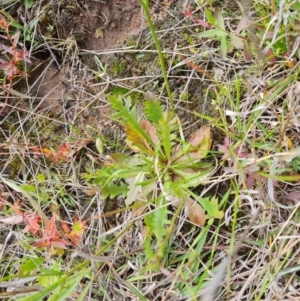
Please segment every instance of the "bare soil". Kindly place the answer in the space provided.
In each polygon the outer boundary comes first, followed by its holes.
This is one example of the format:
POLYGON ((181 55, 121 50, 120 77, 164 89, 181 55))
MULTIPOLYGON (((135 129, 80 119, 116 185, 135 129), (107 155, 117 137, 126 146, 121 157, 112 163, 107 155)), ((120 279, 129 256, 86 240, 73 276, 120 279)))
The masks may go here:
MULTIPOLYGON (((74 89, 74 77, 85 77, 86 85, 91 84, 92 77, 86 78, 86 72, 90 69, 97 68, 95 64, 93 52, 102 53, 107 55, 98 56, 102 59, 115 50, 120 48, 129 37, 137 36, 147 25, 139 3, 135 0, 89 1, 64 1, 52 2, 50 4, 45 3, 44 12, 38 25, 38 30, 41 35, 62 41, 65 41, 65 53, 53 51, 38 51, 38 55, 43 57, 39 60, 33 60, 32 72, 29 73, 29 85, 28 89, 37 100, 37 109, 42 112, 60 114, 64 111, 64 106, 68 100, 78 98, 78 89, 74 89), (84 72, 77 72, 74 68, 85 68, 84 72), (74 59, 78 65, 74 66, 74 59)), ((173 1, 152 1, 152 14, 154 20, 161 20, 167 16, 167 10, 173 1)), ((86 88, 77 80, 76 87, 82 90, 86 88)), ((98 93, 100 90, 95 89, 92 93, 98 93)), ((36 8, 37 15, 40 8, 36 8)))

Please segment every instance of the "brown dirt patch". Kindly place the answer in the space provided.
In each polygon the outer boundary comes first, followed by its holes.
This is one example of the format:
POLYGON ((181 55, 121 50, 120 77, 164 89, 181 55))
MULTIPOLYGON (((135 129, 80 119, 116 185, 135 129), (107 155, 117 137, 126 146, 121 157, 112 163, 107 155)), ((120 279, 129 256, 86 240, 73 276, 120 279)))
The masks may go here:
MULTIPOLYGON (((140 30, 142 23, 142 18, 141 9, 137 1, 133 0, 122 1, 115 0, 111 1, 60 1, 54 9, 56 14, 51 13, 50 19, 54 21, 56 36, 60 39, 68 39, 71 35, 75 36, 76 40, 83 49, 96 50, 112 49, 117 47, 122 44, 128 35, 136 33, 140 30)), ((43 28, 47 30, 48 25, 43 28)))
POLYGON ((71 97, 70 93, 67 90, 67 86, 63 82, 63 73, 57 68, 53 62, 49 60, 43 61, 33 60, 35 67, 29 74, 29 80, 30 88, 29 93, 35 96, 36 110, 46 114, 50 112, 54 112, 61 115, 63 109, 62 106, 64 101, 71 97))
POLYGON ((80 24, 81 30, 86 32, 82 41, 81 40, 82 47, 89 50, 106 51, 117 48, 123 44, 123 43, 129 36, 137 34, 146 25, 142 15, 140 6, 136 0, 128 0, 126 1, 109 1, 106 3, 102 3, 92 2, 87 6, 88 14, 87 18, 80 18, 80 24))
MULTIPOLYGON (((61 113, 66 99, 74 98, 71 91, 75 85, 74 80, 65 79, 74 75, 74 62, 70 62, 76 55, 76 60, 94 70, 95 66, 93 55, 78 57, 78 49, 80 48, 82 52, 86 51, 109 52, 113 49, 119 48, 130 37, 136 35, 147 26, 143 12, 137 0, 117 0, 105 1, 71 0, 65 1, 52 2, 44 7, 46 14, 40 17, 40 21, 38 25, 39 32, 46 37, 65 41, 65 53, 58 53, 59 59, 54 59, 55 63, 35 61, 33 70, 30 74, 29 83, 29 92, 36 97, 39 111, 57 113, 61 113), (73 66, 67 66, 69 70, 68 75, 66 75, 66 61, 73 66), (57 61, 61 61, 61 69, 58 68, 57 61), (70 50, 74 52, 70 56, 70 50)), ((152 8, 151 8, 153 19, 158 20, 165 17, 172 0, 167 0, 163 1, 151 1, 152 8)), ((77 72, 75 76, 83 76, 77 72)))
MULTIPOLYGON (((112 0, 101 4, 93 2, 86 6, 90 14, 87 19, 80 18, 79 24, 80 22, 81 31, 86 31, 86 33, 82 45, 85 49, 102 51, 103 50, 108 51, 117 48, 123 44, 128 37, 137 34, 147 26, 143 13, 138 1, 134 0, 112 0)), ((171 1, 158 1, 162 3, 154 2, 152 7, 153 17, 155 19, 160 19, 164 17, 167 9, 171 1)))

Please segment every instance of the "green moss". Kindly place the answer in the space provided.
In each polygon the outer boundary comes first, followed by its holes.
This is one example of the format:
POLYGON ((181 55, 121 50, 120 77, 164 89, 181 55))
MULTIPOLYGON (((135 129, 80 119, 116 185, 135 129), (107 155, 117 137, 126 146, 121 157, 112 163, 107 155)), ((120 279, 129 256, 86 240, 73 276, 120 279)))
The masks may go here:
POLYGON ((133 101, 134 104, 143 103, 144 103, 145 99, 144 98, 144 94, 134 91, 129 94, 129 95, 133 101))
POLYGON ((21 170, 23 165, 21 160, 19 156, 14 156, 13 160, 11 160, 9 164, 8 169, 9 178, 12 179, 16 179, 18 176, 21 170))
POLYGON ((116 76, 121 76, 125 74, 126 74, 127 66, 126 62, 124 61, 119 61, 121 62, 116 62, 112 67, 113 76, 118 77, 116 76))
MULTIPOLYGON (((46 142, 47 140, 47 146, 50 147, 54 147, 62 142, 60 140, 61 136, 65 136, 64 130, 65 130, 63 126, 60 124, 52 121, 48 119, 41 119, 39 125, 39 130, 38 128, 40 138, 34 137, 34 132, 30 138, 31 141, 37 139, 45 139, 46 142)), ((57 116, 53 116, 53 117, 57 119, 57 116)))
POLYGON ((135 48, 137 44, 136 39, 133 37, 129 37, 126 42, 126 46, 135 48))
POLYGON ((181 37, 188 43, 186 44, 193 45, 196 43, 195 40, 191 34, 186 32, 182 32, 181 35, 181 37))
POLYGON ((181 96, 181 101, 187 101, 189 98, 189 93, 188 92, 184 92, 181 96))

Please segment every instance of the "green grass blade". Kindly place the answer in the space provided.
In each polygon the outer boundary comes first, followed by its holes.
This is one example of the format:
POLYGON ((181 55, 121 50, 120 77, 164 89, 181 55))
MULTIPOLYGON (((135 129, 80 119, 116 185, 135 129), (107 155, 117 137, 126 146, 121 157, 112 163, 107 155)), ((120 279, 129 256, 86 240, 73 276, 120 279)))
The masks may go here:
POLYGON ((43 300, 43 298, 47 296, 53 291, 61 285, 64 285, 67 280, 68 276, 67 275, 63 275, 62 277, 53 284, 42 291, 36 294, 23 298, 22 298, 17 301, 39 301, 43 300))
POLYGON ((85 269, 82 271, 77 275, 76 276, 74 280, 73 277, 65 283, 64 287, 60 290, 54 293, 48 300, 49 301, 62 301, 69 297, 74 291, 77 286, 84 276, 86 276, 89 271, 89 269, 85 269))

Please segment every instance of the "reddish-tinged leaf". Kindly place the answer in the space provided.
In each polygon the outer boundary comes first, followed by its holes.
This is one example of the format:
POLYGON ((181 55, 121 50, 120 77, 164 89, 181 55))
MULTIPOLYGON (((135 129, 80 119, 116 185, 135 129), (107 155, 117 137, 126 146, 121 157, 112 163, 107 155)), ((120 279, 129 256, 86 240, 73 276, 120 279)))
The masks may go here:
POLYGON ((13 205, 9 203, 7 203, 8 207, 9 205, 11 209, 18 215, 23 216, 23 214, 24 214, 22 209, 21 208, 20 201, 16 201, 13 205))
POLYGON ((71 152, 70 145, 66 143, 63 143, 63 144, 59 146, 57 152, 56 151, 56 156, 61 157, 65 157, 65 158, 69 156, 70 156, 71 152))
POLYGON ((31 63, 31 61, 28 57, 29 52, 27 50, 21 51, 16 50, 16 52, 14 56, 16 61, 18 62, 20 61, 24 61, 28 63, 31 63))
POLYGON ((70 240, 71 240, 74 245, 79 246, 80 238, 80 236, 72 232, 68 235, 68 236, 70 240))
POLYGON ((44 153, 40 150, 42 149, 38 146, 33 146, 31 147, 30 148, 30 153, 36 155, 41 155, 44 153))
POLYGON ((59 161, 55 156, 51 155, 46 157, 48 158, 47 159, 51 161, 51 162, 55 164, 59 164, 59 161))
POLYGON ((70 245, 70 243, 62 239, 55 239, 57 240, 53 241, 52 240, 51 247, 57 249, 55 248, 63 249, 67 249, 67 247, 65 246, 70 245))
POLYGON ((56 164, 60 162, 60 161, 69 162, 70 162, 69 155, 70 157, 71 153, 70 147, 68 144, 64 143, 63 144, 59 146, 57 151, 55 151, 52 155, 48 157, 49 160, 56 164))
MULTIPOLYGON (((2 53, 8 53, 12 55, 13 57, 15 53, 15 49, 11 46, 7 46, 1 43, 0 42, 0 46, 2 53)), ((5 61, 1 60, 3 61, 1 62, 7 62, 5 61)))
POLYGON ((44 247, 48 249, 53 248, 57 248, 64 249, 68 248, 65 246, 72 244, 65 240, 58 238, 57 238, 54 240, 46 238, 45 238, 37 241, 36 243, 32 244, 32 246, 39 247, 44 247))
POLYGON ((245 16, 243 17, 242 17, 235 31, 238 34, 248 25, 249 21, 249 16, 245 16))
POLYGON ((26 214, 24 214, 24 218, 27 222, 28 224, 23 231, 26 233, 30 232, 36 235, 40 232, 40 225, 37 223, 42 220, 41 219, 36 213, 33 217, 31 217, 26 214))
POLYGON ((254 178, 249 176, 248 178, 247 176, 246 185, 246 186, 248 189, 252 189, 254 185, 255 181, 255 179, 254 178))
POLYGON ((2 38, 6 40, 10 40, 9 39, 7 35, 0 35, 0 38, 2 38))
POLYGON ((36 242, 32 244, 32 246, 37 247, 41 247, 50 248, 51 244, 50 243, 47 239, 41 239, 36 242))
POLYGON ((275 55, 271 49, 268 49, 266 52, 266 56, 269 62, 273 64, 276 63, 277 59, 275 55))
POLYGON ((218 148, 218 151, 222 153, 223 153, 222 160, 227 159, 230 155, 230 140, 228 136, 227 135, 224 139, 224 143, 222 146, 221 144, 217 144, 218 148))
POLYGON ((39 247, 44 247, 48 249, 49 250, 55 248, 64 249, 68 248, 65 246, 72 244, 65 240, 58 238, 54 239, 56 240, 41 239, 36 242, 37 243, 32 244, 32 246, 39 247))
MULTIPOLYGON (((247 176, 246 185, 248 189, 252 189, 256 180, 258 182, 262 181, 262 177, 256 172, 247 172, 247 176)), ((257 171, 259 168, 260 167, 257 167, 257 171)))
POLYGON ((194 22, 199 24, 205 28, 209 28, 207 29, 211 28, 210 24, 207 22, 203 20, 199 19, 194 19, 194 22))
POLYGON ((195 159, 200 159, 200 157, 204 157, 210 149, 211 147, 211 140, 212 142, 211 136, 210 127, 204 126, 196 131, 193 135, 189 141, 189 143, 196 149, 194 149, 197 154, 198 152, 198 155, 193 155, 195 159))
POLYGON ((188 216, 191 222, 197 225, 202 226, 204 225, 206 220, 206 216, 204 211, 200 204, 199 204, 189 197, 187 197, 185 201, 185 205, 187 209, 188 213, 188 216))
POLYGON ((147 120, 142 120, 141 122, 141 126, 144 131, 145 129, 145 131, 151 140, 154 144, 158 144, 159 142, 159 140, 156 134, 156 130, 154 126, 147 120))
POLYGON ((70 147, 68 144, 64 143, 63 144, 59 146, 57 151, 54 151, 54 152, 47 148, 42 148, 38 146, 34 146, 30 148, 32 153, 35 155, 43 155, 48 159, 55 164, 57 164, 61 161, 70 162, 69 155, 70 157, 71 153, 70 147))
POLYGON ((192 17, 192 13, 188 11, 184 11, 183 13, 186 17, 191 18, 192 17))
POLYGON ((234 151, 238 156, 240 158, 246 158, 250 155, 247 153, 246 153, 244 149, 240 146, 238 146, 234 151))
POLYGON ((22 223, 24 220, 23 216, 17 215, 16 216, 12 216, 4 218, 0 218, 0 222, 5 224, 14 225, 22 223))
POLYGON ((72 231, 70 229, 66 222, 62 221, 60 221, 61 226, 65 233, 68 234, 72 231))
POLYGON ((57 236, 57 229, 55 224, 56 220, 56 217, 54 213, 53 215, 47 226, 45 231, 45 235, 47 235, 47 237, 52 238, 52 239, 57 236))
POLYGON ((203 150, 203 146, 207 151, 210 149, 211 143, 211 138, 210 127, 205 126, 199 129, 194 133, 188 143, 195 147, 199 147, 203 150))
POLYGON ((191 18, 192 18, 191 6, 190 3, 187 3, 186 5, 186 9, 183 13, 186 17, 191 18))
POLYGON ((52 151, 50 149, 46 148, 42 148, 38 146, 32 146, 31 148, 30 146, 31 153, 35 155, 44 155, 48 158, 53 155, 52 151))
POLYGON ((251 61, 253 60, 253 54, 250 46, 249 43, 245 42, 244 45, 244 54, 246 61, 250 62, 251 61))
POLYGON ((153 150, 152 150, 147 142, 141 133, 131 127, 130 125, 126 124, 125 127, 125 131, 127 135, 126 143, 127 143, 130 148, 136 152, 140 152, 147 153, 152 155, 153 154, 153 150))
POLYGON ((4 29, 7 33, 9 27, 9 23, 7 21, 4 17, 4 16, 0 14, 0 28, 4 29))
POLYGON ((65 240, 60 238, 55 224, 56 219, 54 213, 53 215, 47 226, 45 231, 43 237, 33 244, 33 246, 38 247, 45 247, 48 249, 58 248, 62 249, 66 249, 66 246, 71 244, 65 240))

